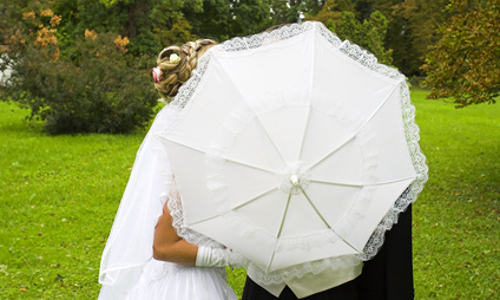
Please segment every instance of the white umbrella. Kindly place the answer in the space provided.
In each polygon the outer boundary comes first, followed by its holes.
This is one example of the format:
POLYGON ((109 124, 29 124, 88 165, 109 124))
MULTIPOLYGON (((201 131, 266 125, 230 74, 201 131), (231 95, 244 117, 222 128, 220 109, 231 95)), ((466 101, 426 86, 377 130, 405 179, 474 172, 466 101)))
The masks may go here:
POLYGON ((342 42, 319 22, 305 22, 247 38, 233 39, 209 50, 202 59, 194 75, 186 84, 172 104, 183 107, 174 122, 160 133, 170 159, 182 200, 185 226, 210 237, 242 254, 256 267, 269 274, 285 274, 288 269, 317 261, 331 260, 348 255, 355 255, 365 259, 372 257, 380 246, 384 229, 390 228, 398 213, 415 200, 427 178, 427 168, 418 144, 418 128, 414 123, 414 108, 411 104, 405 77, 394 69, 377 63, 373 55, 348 42, 342 42))

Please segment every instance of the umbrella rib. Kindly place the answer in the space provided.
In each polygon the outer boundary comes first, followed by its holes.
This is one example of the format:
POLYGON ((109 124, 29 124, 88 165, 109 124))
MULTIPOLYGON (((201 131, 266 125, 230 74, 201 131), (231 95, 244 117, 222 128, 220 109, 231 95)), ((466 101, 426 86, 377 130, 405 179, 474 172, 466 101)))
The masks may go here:
POLYGON ((281 235, 283 228, 286 217, 288 210, 290 202, 292 196, 292 192, 290 191, 285 208, 282 219, 279 230, 277 236, 278 239, 281 235))
MULTIPOLYGON (((299 157, 298 155, 299 161, 302 156, 304 145, 305 138, 307 131, 309 127, 311 115, 311 108, 309 105, 308 117, 307 115, 306 125, 303 132, 302 136, 300 149, 299 152, 299 157)), ((310 99, 309 101, 311 101, 310 99)))
POLYGON ((309 197, 305 192, 305 190, 301 187, 303 186, 299 186, 303 194, 306 198, 312 207, 315 211, 318 216, 320 217, 323 222, 328 228, 328 229, 332 229, 328 222, 326 221, 322 215, 318 210, 309 197))
POLYGON ((220 217, 220 215, 216 215, 209 217, 205 219, 190 223, 189 222, 189 226, 195 225, 206 221, 214 219, 218 217, 220 217))
MULTIPOLYGON (((248 164, 237 160, 225 157, 222 158, 228 161, 235 163, 251 168, 256 169, 270 173, 274 174, 275 172, 269 169, 253 165, 248 164)), ((204 154, 209 155, 208 153, 204 151, 185 144, 171 139, 166 139, 171 142, 190 149, 204 154)))
POLYGON ((255 114, 256 119, 257 119, 259 124, 264 132, 266 136, 273 146, 279 155, 282 160, 283 163, 286 163, 284 156, 274 141, 271 137, 269 133, 263 125, 261 120, 257 114, 255 114))
MULTIPOLYGON (((287 201, 284 211, 280 226, 277 236, 277 240, 276 243, 277 243, 279 238, 281 235, 286 217, 288 210, 290 202, 292 195, 292 191, 290 191, 287 201)), ((271 266, 273 262, 275 257, 276 251, 274 251, 271 258, 267 272, 268 271, 269 271, 271 266)))
MULTIPOLYGON (((270 193, 279 188, 276 187, 274 187, 270 189, 261 194, 254 197, 248 200, 243 203, 231 208, 230 211, 232 211, 240 208, 264 196, 265 195, 270 193)), ((192 225, 193 225, 210 220, 219 216, 220 215, 216 215, 208 218, 191 223, 189 224, 192 225)))
POLYGON ((305 192, 301 185, 299 186, 303 194, 306 198, 319 217, 320 217, 323 222, 327 227, 330 230, 337 236, 345 243, 350 247, 356 251, 356 252, 361 253, 357 248, 352 245, 347 241, 333 229, 318 210, 309 197, 305 192))
POLYGON ((167 137, 164 139, 168 140, 168 141, 179 145, 201 153, 205 153, 206 155, 206 152, 204 151, 193 147, 180 142, 169 138, 167 137))
POLYGON ((336 152, 342 148, 346 145, 356 137, 356 134, 354 134, 350 137, 340 145, 327 154, 322 158, 308 168, 311 169, 313 168, 322 162, 336 152))
MULTIPOLYGON (((312 56, 311 54, 311 71, 309 81, 309 104, 311 104, 312 100, 313 89, 311 88, 313 87, 315 66, 314 61, 315 63, 315 53, 314 51, 312 56)), ((302 156, 304 145, 305 137, 308 129, 310 125, 311 114, 312 108, 311 110, 311 105, 308 106, 309 109, 306 122, 306 125, 303 132, 301 142, 298 159, 299 159, 299 161, 302 156)), ((314 38, 316 39, 316 35, 314 38)))
POLYGON ((274 191, 278 189, 277 187, 273 187, 266 191, 244 202, 238 205, 231 208, 231 210, 235 210, 247 205, 252 202, 274 191))
POLYGON ((374 111, 367 119, 359 128, 355 134, 354 134, 342 144, 332 151, 326 155, 317 162, 313 164, 310 168, 311 169, 317 165, 336 152, 346 145, 349 142, 354 139, 361 130, 366 124, 370 122, 370 121, 384 105, 389 99, 390 97, 399 85, 396 85, 393 89, 388 95, 374 111))
POLYGON ((229 161, 238 164, 251 168, 256 169, 270 173, 275 174, 274 170, 273 172, 272 170, 257 166, 248 164, 234 159, 225 157, 224 159, 227 161, 229 161))
POLYGON ((365 185, 358 183, 349 183, 331 182, 325 181, 313 179, 309 180, 312 182, 323 184, 333 185, 340 186, 357 187, 362 187, 365 185))
POLYGON ((370 122, 372 118, 376 115, 389 99, 396 89, 396 88, 400 86, 399 84, 397 85, 395 85, 393 89, 388 95, 379 105, 373 112, 360 127, 359 126, 358 132, 368 123, 370 122))
MULTIPOLYGON (((242 99, 246 100, 244 101, 252 111, 259 124, 263 130, 265 134, 277 152, 284 163, 286 163, 284 156, 279 149, 265 128, 263 124, 255 110, 249 103, 246 99, 247 99, 240 89, 240 87, 236 84, 232 78, 232 76, 228 76, 237 91, 240 95, 242 99)), ((223 68, 227 71, 223 63, 219 59, 219 62, 223 68)), ((231 75, 231 72, 228 72, 228 75, 231 75)))
POLYGON ((350 183, 332 182, 314 179, 312 179, 309 181, 321 184, 333 185, 340 186, 356 187, 377 186, 387 184, 395 183, 405 181, 409 179, 413 179, 417 177, 415 176, 409 176, 407 177, 389 181, 375 183, 373 184, 352 183, 350 183))
POLYGON ((409 176, 404 178, 388 181, 375 183, 373 184, 368 184, 364 186, 378 186, 380 185, 389 184, 401 182, 411 179, 414 179, 418 176, 409 176))

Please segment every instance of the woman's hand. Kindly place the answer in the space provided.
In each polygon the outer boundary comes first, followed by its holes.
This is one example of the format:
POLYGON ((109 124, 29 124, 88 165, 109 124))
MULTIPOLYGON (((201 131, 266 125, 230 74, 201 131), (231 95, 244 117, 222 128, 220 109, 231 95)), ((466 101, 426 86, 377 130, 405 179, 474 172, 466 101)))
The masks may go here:
POLYGON ((163 215, 159 217, 155 230, 153 248, 153 257, 157 260, 167 261, 181 264, 191 266, 195 265, 198 247, 189 243, 178 236, 176 230, 172 224, 172 218, 166 203, 163 209, 163 215))

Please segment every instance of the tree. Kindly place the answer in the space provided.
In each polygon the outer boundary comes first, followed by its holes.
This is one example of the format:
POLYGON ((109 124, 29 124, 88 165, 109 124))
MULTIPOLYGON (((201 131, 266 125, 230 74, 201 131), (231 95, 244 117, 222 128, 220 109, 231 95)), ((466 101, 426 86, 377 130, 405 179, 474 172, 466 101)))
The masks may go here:
POLYGON ((267 24, 270 14, 269 4, 268 0, 249 0, 245 1, 235 0, 230 0, 230 5, 232 9, 231 14, 234 20, 232 27, 232 36, 237 36, 253 34, 266 29, 267 24))
POLYGON ((362 34, 360 42, 360 45, 371 51, 380 61, 381 63, 388 64, 392 64, 393 59, 392 56, 393 49, 386 49, 384 46, 384 40, 386 36, 389 23, 388 19, 379 11, 377 10, 372 13, 368 19, 363 21, 361 28, 362 34))
POLYGON ((62 18, 49 9, 23 12, 17 30, 8 39, 9 50, 0 63, 0 70, 9 67, 14 71, 0 86, 3 101, 12 101, 32 111, 27 120, 44 120, 44 130, 50 134, 91 132, 124 133, 147 126, 157 103, 157 96, 153 89, 149 72, 140 67, 140 61, 127 53, 128 38, 112 33, 99 34, 94 31, 86 30, 85 35, 77 36, 74 55, 65 55, 61 54, 58 36, 58 31, 62 18))
POLYGON ((308 0, 304 1, 294 0, 271 0, 270 3, 271 17, 269 21, 269 27, 274 25, 290 23, 294 23, 298 22, 307 17, 311 17, 316 16, 323 6, 326 0, 308 0))
POLYGON ((422 0, 354 0, 356 17, 359 21, 367 20, 372 13, 377 10, 381 12, 389 21, 386 36, 384 42, 384 48, 393 50, 392 56, 394 60, 392 64, 408 76, 422 76, 423 72, 420 67, 423 65, 425 56, 428 52, 428 47, 438 41, 439 36, 436 33, 436 28, 445 21, 448 16, 443 11, 449 0, 436 0, 432 1, 422 0))
POLYGON ((302 1, 298 1, 294 0, 291 1, 287 0, 273 0, 270 4, 271 16, 268 27, 279 24, 292 23, 298 22, 300 20, 302 11, 303 5, 302 1))
POLYGON ((339 38, 349 40, 357 44, 371 52, 376 56, 381 63, 388 64, 392 64, 392 50, 386 49, 383 45, 389 23, 386 17, 380 11, 375 11, 370 14, 369 18, 361 21, 356 18, 355 7, 353 2, 344 0, 342 1, 329 0, 324 4, 323 8, 313 20, 321 21, 332 31, 336 33, 339 38))
POLYGON ((194 11, 192 10, 184 12, 185 17, 192 26, 191 32, 196 35, 203 38, 210 38, 219 41, 225 40, 231 37, 232 31, 232 23, 234 22, 232 16, 232 9, 229 0, 205 0, 203 3, 203 7, 201 11, 194 11))
POLYGON ((434 87, 428 97, 429 99, 452 97, 459 107, 486 102, 495 104, 495 97, 499 96, 500 86, 500 25, 500 0, 469 1, 463 0, 452 0, 447 9, 455 15, 438 30, 443 35, 441 39, 427 56, 424 68, 427 72, 427 77, 424 84, 434 87))
POLYGON ((357 17, 358 20, 362 21, 369 18, 371 14, 372 13, 376 10, 375 8, 375 4, 376 0, 355 0, 351 1, 354 3, 357 17))
MULTIPOLYGON (((429 47, 439 41, 440 35, 436 34, 436 30, 440 25, 444 23, 449 16, 444 10, 449 0, 436 0, 432 1, 422 0, 407 0, 391 6, 391 15, 396 26, 398 20, 401 22, 398 24, 404 27, 395 27, 391 33, 391 38, 398 34, 402 36, 404 43, 400 46, 390 46, 397 50, 395 63, 409 76, 422 76, 423 74, 421 67, 424 63, 425 57, 429 51, 429 47)), ((391 40, 387 39, 386 42, 391 44, 391 40)))
POLYGON ((192 32, 197 35, 204 38, 211 38, 221 42, 235 36, 243 36, 259 32, 267 28, 270 20, 270 12, 269 0, 249 0, 245 1, 235 0, 204 0, 202 11, 184 11, 185 17, 193 27, 192 32))

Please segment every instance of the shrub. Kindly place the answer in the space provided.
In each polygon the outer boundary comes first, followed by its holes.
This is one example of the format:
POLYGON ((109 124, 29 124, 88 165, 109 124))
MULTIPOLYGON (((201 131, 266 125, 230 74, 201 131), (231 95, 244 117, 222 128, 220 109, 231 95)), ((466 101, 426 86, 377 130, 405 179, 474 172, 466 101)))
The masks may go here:
POLYGON ((10 60, 5 61, 12 66, 13 73, 2 89, 8 98, 31 110, 30 120, 36 119, 44 121, 44 129, 51 134, 96 132, 105 133, 126 133, 149 124, 157 98, 149 73, 139 68, 140 59, 128 55, 126 49, 129 40, 110 33, 98 34, 93 31, 86 31, 85 37, 79 38, 71 57, 60 57, 57 43, 56 30, 52 24, 46 26, 42 24, 36 27, 36 31, 31 30, 32 34, 18 39, 18 44, 14 43, 9 55, 10 60))

